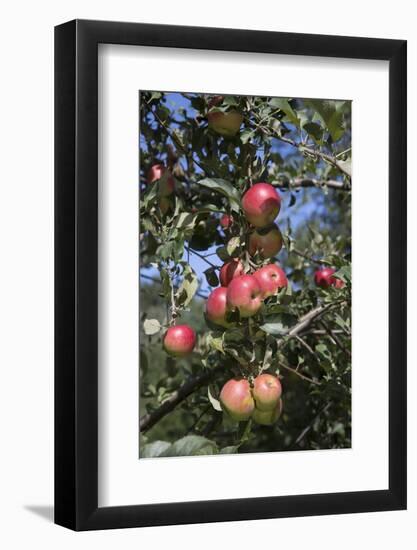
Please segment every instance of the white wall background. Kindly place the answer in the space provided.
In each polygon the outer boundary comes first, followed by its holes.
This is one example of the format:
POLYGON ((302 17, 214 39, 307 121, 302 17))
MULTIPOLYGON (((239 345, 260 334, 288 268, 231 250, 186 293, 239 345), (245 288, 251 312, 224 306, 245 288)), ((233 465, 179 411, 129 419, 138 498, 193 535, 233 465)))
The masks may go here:
POLYGON ((363 546, 367 540, 382 550, 394 547, 415 548, 417 512, 416 468, 417 462, 416 381, 416 319, 417 219, 413 208, 417 201, 415 152, 416 148, 417 42, 413 4, 406 0, 336 4, 333 0, 300 0, 296 3, 259 2, 213 0, 204 3, 161 0, 157 3, 122 0, 15 1, 3 7, 1 23, 0 150, 0 409, 0 545, 8 550, 27 547, 49 549, 91 548, 142 548, 199 549, 224 548, 230 545, 244 549, 263 547, 346 549, 363 546), (409 39, 409 210, 409 511, 402 512, 155 528, 75 534, 52 524, 53 472, 53 106, 53 26, 76 17, 80 18, 245 28, 409 39))

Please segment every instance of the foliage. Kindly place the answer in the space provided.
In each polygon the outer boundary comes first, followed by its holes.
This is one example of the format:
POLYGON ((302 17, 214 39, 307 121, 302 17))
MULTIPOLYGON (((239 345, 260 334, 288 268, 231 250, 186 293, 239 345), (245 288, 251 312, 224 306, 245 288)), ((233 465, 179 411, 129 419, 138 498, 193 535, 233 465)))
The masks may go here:
POLYGON ((350 102, 263 97, 227 96, 211 110, 226 113, 235 109, 243 114, 243 124, 235 136, 224 138, 207 125, 210 97, 200 94, 167 94, 159 92, 142 92, 140 106, 140 264, 141 270, 140 417, 151 416, 168 402, 182 386, 206 374, 207 378, 156 422, 142 428, 140 457, 146 457, 351 447, 351 287, 350 264, 351 257, 350 102), (204 304, 210 288, 218 286, 218 270, 224 261, 239 257, 248 273, 272 261, 279 261, 291 283, 276 295, 265 300, 259 313, 249 319, 240 319, 236 311, 227 315, 234 327, 226 329, 212 324, 204 317, 204 304), (236 423, 222 410, 218 399, 223 384, 234 376, 254 377, 262 371, 279 375, 283 386, 283 415, 273 426, 260 426, 251 421, 236 423), (283 198, 277 222, 283 235, 284 247, 276 260, 263 260, 257 255, 251 257, 246 249, 251 229, 242 211, 241 199, 245 191, 255 182, 268 182, 275 186, 283 198), (168 356, 162 349, 163 333, 178 320, 189 324, 198 334, 198 344, 190 356, 178 359, 168 356), (344 288, 320 288, 313 285, 314 270, 323 265, 333 266, 344 288), (160 180, 149 185, 146 175, 150 167, 159 162, 169 168, 160 180), (175 178, 175 193, 163 198, 163 184, 170 173, 175 178), (223 213, 232 216, 233 222, 226 230, 218 223, 223 213), (320 312, 299 330, 300 322, 316 308, 320 312))

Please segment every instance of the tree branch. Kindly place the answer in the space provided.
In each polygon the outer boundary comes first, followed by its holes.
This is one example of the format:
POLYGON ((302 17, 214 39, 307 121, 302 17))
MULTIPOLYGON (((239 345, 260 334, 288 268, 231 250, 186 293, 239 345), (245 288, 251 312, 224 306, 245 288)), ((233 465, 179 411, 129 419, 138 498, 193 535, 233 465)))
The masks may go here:
POLYGON ((307 260, 312 263, 315 263, 319 265, 331 265, 329 261, 316 259, 302 252, 295 248, 290 248, 290 253, 293 252, 297 255, 307 260))
POLYGON ((351 351, 344 346, 336 334, 332 332, 325 322, 321 319, 320 323, 324 328, 331 341, 346 355, 350 358, 352 357, 351 352, 351 351))
POLYGON ((186 245, 184 245, 184 248, 189 252, 197 256, 204 261, 213 268, 218 269, 220 269, 220 266, 218 266, 212 263, 211 261, 207 260, 207 256, 205 256, 201 254, 197 251, 193 249, 186 245))
POLYGON ((197 377, 192 377, 188 380, 174 392, 153 412, 145 415, 140 418, 139 426, 142 433, 148 430, 171 411, 180 403, 186 399, 189 395, 198 389, 203 385, 207 384, 215 375, 221 371, 224 371, 224 367, 217 367, 203 373, 203 374, 197 377))
MULTIPOLYGON (((142 273, 141 272, 140 277, 151 281, 160 284, 162 284, 162 282, 158 279, 142 273)), ((208 298, 208 296, 198 291, 195 294, 200 297, 206 299, 208 298)), ((179 287, 173 287, 177 289, 179 287)))
MULTIPOLYGON (((144 415, 140 420, 140 431, 144 432, 148 430, 171 411, 191 394, 202 386, 210 382, 218 372, 224 372, 224 367, 220 366, 205 372, 201 375, 197 377, 193 377, 188 380, 174 392, 171 395, 160 407, 151 413, 144 415)), ((322 306, 318 306, 302 316, 297 324, 287 331, 287 336, 290 338, 294 337, 307 328, 310 324, 332 308, 342 303, 340 301, 322 306)), ((316 385, 320 384, 288 366, 283 365, 286 369, 291 371, 303 379, 316 385)), ((279 348, 289 340, 281 339, 278 343, 279 348)))
POLYGON ((274 186, 281 188, 289 189, 296 188, 303 188, 314 187, 321 188, 326 187, 333 188, 339 190, 350 191, 352 187, 345 182, 331 179, 327 180, 320 180, 312 178, 303 178, 299 177, 291 180, 282 181, 278 181, 272 182, 274 186))
POLYGON ((331 402, 328 402, 315 416, 307 427, 302 431, 294 442, 291 446, 290 449, 292 449, 299 444, 302 440, 308 433, 311 429, 315 422, 320 416, 320 415, 324 413, 328 410, 331 405, 331 402))
POLYGON ((255 126, 268 135, 292 146, 298 149, 302 153, 306 153, 311 156, 318 158, 320 158, 329 164, 330 164, 336 168, 346 176, 348 177, 350 182, 351 177, 350 173, 343 167, 337 159, 333 157, 328 154, 318 150, 305 145, 303 143, 299 143, 292 139, 284 136, 272 130, 268 127, 263 126, 259 121, 255 126))

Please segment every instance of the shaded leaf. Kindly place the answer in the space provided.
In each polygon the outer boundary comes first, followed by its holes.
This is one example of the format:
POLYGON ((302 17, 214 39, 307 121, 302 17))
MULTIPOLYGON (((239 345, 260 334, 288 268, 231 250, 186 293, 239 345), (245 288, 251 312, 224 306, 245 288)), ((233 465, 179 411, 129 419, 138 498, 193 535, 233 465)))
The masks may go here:
POLYGON ((211 404, 216 411, 222 412, 222 408, 219 400, 215 398, 212 394, 209 385, 208 390, 208 397, 211 404))
POLYGON ((297 115, 289 103, 287 99, 283 98, 272 98, 269 103, 274 107, 281 109, 285 114, 287 116, 288 122, 292 123, 298 127, 300 123, 299 119, 298 119, 297 115))
POLYGON ((286 313, 278 313, 264 318, 265 323, 259 327, 260 329, 269 334, 276 335, 285 335, 290 329, 297 321, 297 318, 293 315, 286 313))
POLYGON ((163 453, 166 452, 171 445, 169 442, 163 441, 155 441, 144 446, 142 451, 140 454, 140 458, 153 458, 163 456, 163 453))
POLYGON ((161 456, 190 456, 210 454, 217 454, 218 451, 216 443, 204 437, 195 435, 188 435, 178 440, 167 448, 161 456))
POLYGON ((239 192, 235 189, 231 183, 225 180, 218 178, 206 178, 199 181, 199 185, 210 189, 216 192, 220 193, 228 198, 232 210, 239 212, 240 204, 240 197, 239 192))

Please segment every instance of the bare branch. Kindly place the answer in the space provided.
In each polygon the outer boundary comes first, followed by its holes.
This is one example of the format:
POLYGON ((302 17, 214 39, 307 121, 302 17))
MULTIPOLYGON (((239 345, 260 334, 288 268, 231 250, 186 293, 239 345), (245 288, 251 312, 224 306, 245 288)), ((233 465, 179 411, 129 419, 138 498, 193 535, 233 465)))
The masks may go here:
POLYGON ((272 182, 274 186, 287 189, 312 187, 323 188, 327 187, 336 189, 341 190, 350 191, 352 187, 345 182, 331 179, 327 180, 320 180, 312 178, 303 178, 299 177, 291 180, 282 181, 278 181, 272 182))
POLYGON ((308 382, 314 385, 320 386, 322 384, 321 383, 301 373, 301 372, 294 368, 286 364, 281 362, 279 365, 287 370, 291 372, 295 375, 308 382))
POLYGON ((312 420, 308 426, 302 431, 294 442, 291 446, 290 449, 292 449, 299 444, 302 440, 308 433, 311 429, 315 422, 319 417, 319 416, 327 411, 331 405, 331 402, 328 402, 317 414, 312 420))
POLYGON ((325 320, 320 320, 320 323, 324 328, 331 341, 344 353, 349 357, 351 358, 351 351, 346 348, 335 333, 331 331, 327 324, 323 321, 325 320))
POLYGON ((154 411, 141 417, 139 425, 141 433, 148 430, 171 411, 180 403, 186 399, 189 395, 198 389, 203 385, 209 383, 212 378, 221 371, 224 371, 224 367, 217 367, 213 369, 208 370, 198 377, 193 377, 188 380, 177 390, 172 393, 169 398, 163 402, 161 406, 154 411))
POLYGON ((351 175, 337 159, 333 157, 328 154, 316 149, 314 149, 301 143, 299 143, 292 139, 284 136, 268 127, 262 125, 262 120, 258 123, 254 123, 256 127, 266 134, 292 146, 298 149, 301 153, 305 153, 313 157, 319 158, 330 164, 338 169, 342 173, 350 179, 351 179, 351 175))
POLYGON ((312 263, 315 263, 319 265, 331 265, 329 261, 324 260, 316 259, 312 257, 307 254, 302 252, 299 250, 295 248, 290 248, 290 253, 293 252, 297 255, 307 260, 312 263))

